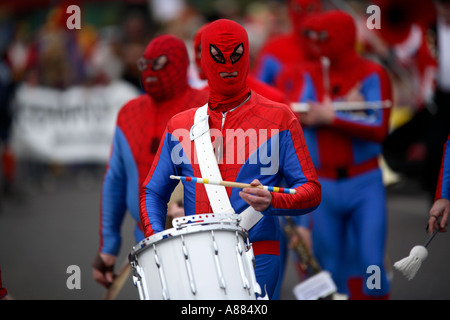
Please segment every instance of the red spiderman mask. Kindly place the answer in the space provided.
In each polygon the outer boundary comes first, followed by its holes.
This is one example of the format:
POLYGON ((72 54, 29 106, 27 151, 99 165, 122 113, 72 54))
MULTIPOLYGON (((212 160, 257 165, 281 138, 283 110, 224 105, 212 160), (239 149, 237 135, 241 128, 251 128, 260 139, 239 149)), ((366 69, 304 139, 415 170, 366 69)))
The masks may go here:
POLYGON ((203 31, 207 26, 209 24, 205 24, 198 30, 194 37, 193 43, 194 47, 194 55, 195 53, 194 60, 199 74, 199 78, 206 81, 206 77, 201 67, 201 40, 203 31))
POLYGON ((299 32, 301 31, 302 25, 305 18, 309 15, 320 12, 322 8, 320 0, 289 0, 287 8, 290 19, 294 29, 294 31, 299 32))
POLYGON ((223 112, 235 107, 246 99, 249 93, 246 80, 248 75, 250 63, 249 52, 249 44, 247 32, 241 25, 233 21, 224 19, 220 19, 209 24, 202 32, 201 47, 201 65, 207 79, 210 90, 209 107, 212 109, 223 112))
POLYGON ((138 66, 141 73, 141 79, 142 85, 146 93, 150 95, 154 100, 159 101, 169 100, 173 98, 179 93, 184 92, 188 85, 187 78, 187 71, 189 60, 187 50, 183 41, 172 35, 161 35, 153 39, 146 48, 143 56, 138 62, 138 66))
POLYGON ((307 40, 309 45, 309 51, 315 55, 328 57, 331 63, 331 67, 348 66, 347 62, 352 61, 358 57, 355 47, 356 43, 356 27, 353 19, 350 15, 342 11, 334 10, 311 16, 305 19, 303 26, 303 33, 307 40))

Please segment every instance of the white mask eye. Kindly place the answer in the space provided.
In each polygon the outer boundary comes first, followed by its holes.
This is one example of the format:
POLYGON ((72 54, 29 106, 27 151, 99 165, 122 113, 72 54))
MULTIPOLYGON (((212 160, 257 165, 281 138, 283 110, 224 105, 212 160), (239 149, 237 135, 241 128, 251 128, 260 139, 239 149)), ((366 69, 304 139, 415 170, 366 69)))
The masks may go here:
POLYGON ((140 58, 137 62, 137 64, 138 68, 141 72, 149 69, 150 68, 154 71, 160 70, 164 68, 168 61, 168 58, 164 55, 163 55, 151 60, 148 60, 143 57, 140 58))
POLYGON ((152 69, 153 71, 157 71, 163 69, 167 63, 168 62, 168 58, 164 55, 157 57, 153 62, 152 69))
POLYGON ((242 43, 236 47, 230 57, 232 64, 236 63, 243 55, 244 51, 244 47, 242 43))
POLYGON ((210 53, 214 61, 221 64, 225 64, 225 59, 222 53, 215 45, 211 44, 210 45, 210 53))

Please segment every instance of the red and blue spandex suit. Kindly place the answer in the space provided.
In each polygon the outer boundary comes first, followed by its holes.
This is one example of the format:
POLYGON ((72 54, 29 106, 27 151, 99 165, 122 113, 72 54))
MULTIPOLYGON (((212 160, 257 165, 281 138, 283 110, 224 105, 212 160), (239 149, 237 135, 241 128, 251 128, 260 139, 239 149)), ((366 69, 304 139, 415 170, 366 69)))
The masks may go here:
MULTIPOLYGON (((296 116, 287 105, 271 101, 253 91, 249 90, 246 82, 249 66, 248 37, 244 28, 235 22, 221 19, 209 24, 203 32, 202 39, 202 68, 207 76, 210 92, 208 105, 209 125, 211 132, 220 132, 223 140, 222 158, 217 162, 223 180, 250 183, 256 178, 264 185, 289 187, 297 190, 296 195, 273 193, 270 206, 262 212, 263 217, 249 232, 255 255, 255 272, 258 283, 271 297, 278 279, 279 263, 279 243, 280 229, 278 215, 301 215, 312 211, 319 205, 321 197, 320 186, 305 144, 301 127, 296 116), (234 73, 234 77, 220 77, 221 72, 234 73)), ((178 181, 169 179, 170 175, 201 177, 201 172, 195 156, 196 152, 194 142, 189 139, 189 131, 193 125, 196 109, 191 109, 173 117, 169 122, 161 144, 144 185, 141 195, 141 218, 146 236, 162 231, 165 225, 167 205, 170 196, 178 181), (173 150, 177 150, 174 158, 173 150)), ((184 181, 184 202, 186 215, 200 214, 212 212, 209 199, 204 185, 184 181)), ((226 188, 233 210, 239 214, 249 206, 239 195, 240 189, 226 188)))
MULTIPOLYGON (((222 127, 222 113, 209 110, 210 128, 218 129, 222 128, 223 140, 227 141, 227 129, 237 124, 245 131, 255 129, 258 135, 256 139, 258 144, 256 150, 250 155, 249 151, 252 147, 242 133, 237 139, 246 139, 245 148, 237 151, 239 157, 244 157, 245 161, 235 160, 236 164, 228 163, 218 164, 223 180, 250 183, 256 178, 264 185, 279 186, 285 182, 288 187, 297 189, 297 195, 277 194, 273 192, 272 203, 266 211, 262 212, 264 216, 249 232, 250 243, 252 242, 256 259, 256 277, 262 288, 266 285, 269 293, 273 291, 278 277, 278 257, 280 229, 277 215, 301 215, 314 210, 320 202, 320 186, 317 181, 312 164, 305 155, 307 151, 304 141, 299 135, 301 128, 295 116, 285 105, 277 104, 253 92, 250 100, 233 111, 228 112, 222 127), (260 158, 269 155, 274 159, 277 153, 278 170, 272 175, 261 174, 261 169, 273 165, 260 158), (268 138, 260 136, 258 128, 267 128, 268 138), (270 136, 271 128, 278 132, 275 136, 270 136), (271 143, 274 138, 278 143, 271 143)), ((164 230, 168 200, 177 182, 169 179, 170 175, 201 177, 200 167, 194 161, 194 143, 189 140, 189 135, 184 135, 183 139, 173 134, 183 128, 188 133, 193 124, 195 109, 181 113, 174 117, 169 123, 160 148, 145 183, 145 193, 141 198, 142 220, 144 224, 145 237, 164 230), (173 149, 183 155, 179 164, 174 164, 171 159, 173 149)), ((209 201, 204 185, 185 181, 184 186, 184 198, 185 214, 188 215, 211 212, 209 201)), ((231 204, 237 214, 243 211, 249 206, 239 195, 239 189, 227 188, 231 204)), ((236 150, 242 142, 235 141, 232 145, 236 150)), ((224 146, 224 154, 228 153, 224 146)))
MULTIPOLYGON (((348 279, 367 279, 372 273, 367 273, 368 267, 374 265, 380 268, 380 288, 369 288, 364 281, 356 291, 359 298, 374 298, 387 297, 390 287, 384 267, 387 221, 387 214, 385 192, 378 160, 381 153, 381 144, 388 133, 390 110, 385 108, 359 111, 336 111, 333 122, 329 125, 303 126, 305 139, 322 187, 322 201, 320 206, 312 215, 313 226, 312 239, 314 252, 321 266, 331 273, 340 293, 349 294, 348 279)), ((292 101, 307 102, 322 101, 327 94, 333 101, 345 100, 350 91, 356 90, 364 101, 392 101, 390 78, 382 66, 361 57, 355 51, 356 31, 352 17, 343 12, 331 11, 309 17, 304 23, 305 35, 313 34, 309 49, 329 58, 330 63, 328 73, 319 62, 294 66, 280 75, 279 86, 292 101), (328 75, 328 79, 323 77, 324 73, 328 75)), ((305 224, 303 219, 299 224, 305 224)))

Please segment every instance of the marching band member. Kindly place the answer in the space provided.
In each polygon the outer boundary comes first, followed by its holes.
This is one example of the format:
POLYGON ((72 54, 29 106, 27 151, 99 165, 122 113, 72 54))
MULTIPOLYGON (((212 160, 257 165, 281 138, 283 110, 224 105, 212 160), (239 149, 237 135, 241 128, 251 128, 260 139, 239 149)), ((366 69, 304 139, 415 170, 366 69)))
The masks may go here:
POLYGON ((381 150, 381 143, 388 133, 390 110, 386 108, 353 112, 334 111, 329 101, 383 101, 392 99, 391 86, 388 74, 380 65, 360 57, 355 50, 356 38, 356 28, 352 17, 345 12, 333 10, 307 17, 303 24, 305 38, 308 42, 308 50, 323 58, 323 64, 298 65, 288 68, 280 77, 279 86, 290 97, 291 101, 311 102, 311 109, 300 117, 304 129, 305 139, 322 186, 323 197, 321 205, 312 215, 312 235, 313 251, 321 267, 330 272, 341 294, 350 294, 350 299, 381 298, 388 298, 390 287, 383 264, 385 253, 387 214, 385 192, 378 160, 381 150), (373 264, 380 268, 381 288, 369 289, 361 279, 368 279, 367 268, 373 264), (347 281, 350 277, 358 281, 352 281, 351 286, 357 283, 361 287, 351 293, 347 287, 347 281))
MULTIPOLYGON (((282 91, 269 84, 264 82, 253 75, 249 73, 247 77, 247 84, 250 89, 274 102, 286 103, 288 102, 287 98, 282 91)), ((278 300, 281 287, 284 276, 285 265, 287 248, 284 233, 282 233, 280 239, 280 248, 279 252, 280 260, 280 275, 277 286, 272 298, 278 300)), ((205 75, 201 67, 201 36, 204 29, 206 28, 207 24, 205 24, 195 33, 193 44, 194 44, 195 64, 197 68, 199 78, 203 80, 207 80, 205 75)))
MULTIPOLYGON (((210 92, 207 105, 180 113, 170 120, 161 141, 157 154, 142 188, 140 202, 141 207, 140 214, 146 237, 164 230, 167 203, 177 182, 168 178, 175 175, 201 177, 198 147, 196 143, 205 133, 196 129, 199 124, 210 129, 206 133, 215 134, 214 143, 218 158, 213 157, 222 180, 275 186, 285 182, 288 188, 296 188, 296 194, 282 194, 254 188, 228 188, 224 191, 232 212, 240 214, 250 209, 262 218, 248 231, 255 255, 255 274, 260 287, 271 297, 278 279, 279 263, 279 215, 300 215, 308 213, 317 208, 321 199, 321 190, 303 136, 302 129, 297 118, 287 105, 271 101, 249 89, 247 79, 250 64, 248 34, 242 26, 232 20, 220 19, 209 24, 203 32, 201 42, 201 65, 208 81, 210 92), (207 114, 198 121, 198 113, 202 111, 207 114)), ((217 199, 206 190, 205 185, 186 182, 184 186, 185 215, 215 212, 217 199)), ((207 134, 207 145, 212 142, 207 134)))
POLYGON ((110 156, 103 182, 102 191, 100 217, 100 244, 98 252, 93 264, 93 276, 95 280, 105 286, 109 286, 113 278, 113 267, 121 246, 121 235, 120 231, 126 210, 137 222, 134 233, 137 243, 144 238, 143 229, 140 223, 139 210, 139 189, 146 176, 157 151, 161 137, 168 120, 177 113, 204 104, 207 100, 207 91, 194 89, 188 85, 187 72, 189 61, 187 50, 183 41, 171 35, 162 35, 153 39, 146 48, 142 58, 137 62, 141 73, 141 82, 145 93, 130 101, 119 111, 110 156))

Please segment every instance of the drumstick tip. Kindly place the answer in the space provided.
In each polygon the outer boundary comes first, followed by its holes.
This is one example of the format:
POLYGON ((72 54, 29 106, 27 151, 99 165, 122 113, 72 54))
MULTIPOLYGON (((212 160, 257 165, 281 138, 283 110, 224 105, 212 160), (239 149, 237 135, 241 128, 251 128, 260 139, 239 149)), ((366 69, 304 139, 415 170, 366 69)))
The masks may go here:
POLYGON ((180 177, 179 176, 171 175, 170 174, 170 179, 179 179, 180 177))

